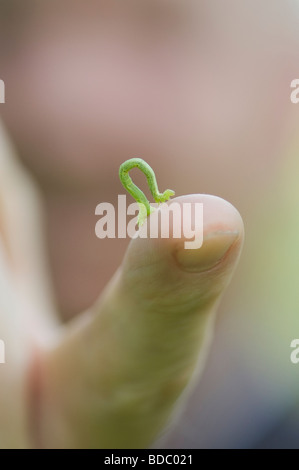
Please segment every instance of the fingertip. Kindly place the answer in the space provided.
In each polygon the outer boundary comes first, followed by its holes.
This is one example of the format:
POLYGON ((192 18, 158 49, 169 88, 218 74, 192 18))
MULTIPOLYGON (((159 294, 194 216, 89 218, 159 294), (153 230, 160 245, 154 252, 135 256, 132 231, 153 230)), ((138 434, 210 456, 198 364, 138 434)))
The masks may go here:
POLYGON ((229 264, 235 264, 242 248, 244 233, 244 226, 240 213, 231 203, 217 196, 196 194, 192 194, 175 198, 168 202, 160 205, 158 209, 146 219, 146 223, 141 227, 136 238, 131 242, 125 259, 131 267, 146 266, 150 264, 152 269, 157 265, 157 271, 164 271, 164 265, 171 264, 171 269, 181 269, 188 272, 201 273, 212 269, 225 261, 229 264))

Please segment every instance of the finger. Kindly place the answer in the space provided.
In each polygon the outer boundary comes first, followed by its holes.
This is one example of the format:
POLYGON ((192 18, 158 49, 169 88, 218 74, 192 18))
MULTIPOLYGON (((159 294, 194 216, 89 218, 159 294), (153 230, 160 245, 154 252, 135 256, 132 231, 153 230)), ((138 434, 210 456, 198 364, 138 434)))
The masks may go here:
POLYGON ((15 287, 23 298, 24 303, 29 306, 28 313, 31 317, 29 321, 34 324, 39 333, 46 332, 49 326, 56 324, 56 317, 52 291, 49 280, 43 240, 41 206, 39 200, 39 194, 30 177, 15 156, 14 150, 0 121, 0 231, 10 268, 13 274, 15 287))
POLYGON ((28 352, 30 345, 30 336, 27 330, 28 325, 23 320, 23 310, 13 285, 13 281, 7 260, 7 255, 1 236, 0 239, 0 413, 1 417, 0 438, 0 449, 17 448, 28 448, 30 444, 28 439, 27 418, 27 384, 26 371, 28 356, 28 352))
MULTIPOLYGON (((174 199, 182 208, 184 203, 202 203, 204 211, 203 226, 204 241, 202 247, 195 250, 184 249, 185 237, 174 238, 174 232, 167 238, 137 238, 131 241, 123 263, 102 297, 93 308, 70 327, 54 347, 44 353, 40 367, 39 413, 39 425, 36 431, 41 437, 42 446, 48 447, 141 447, 148 446, 168 420, 174 406, 194 375, 202 366, 210 338, 215 311, 222 293, 228 285, 240 254, 243 238, 243 225, 240 215, 233 206, 220 198, 204 195, 194 195, 174 199)), ((148 233, 148 227, 142 227, 140 237, 148 233)), ((153 224, 158 223, 158 218, 151 217, 153 224)), ((161 232, 165 223, 162 216, 161 232)), ((190 217, 191 226, 196 221, 190 217)))
POLYGON ((0 280, 0 413, 1 417, 0 440, 0 448, 29 448, 31 444, 28 434, 28 380, 27 367, 35 339, 41 339, 41 331, 45 332, 53 317, 53 310, 50 305, 48 289, 44 287, 44 270, 40 247, 36 215, 37 211, 37 201, 35 191, 29 179, 16 160, 8 138, 0 122, 0 280))

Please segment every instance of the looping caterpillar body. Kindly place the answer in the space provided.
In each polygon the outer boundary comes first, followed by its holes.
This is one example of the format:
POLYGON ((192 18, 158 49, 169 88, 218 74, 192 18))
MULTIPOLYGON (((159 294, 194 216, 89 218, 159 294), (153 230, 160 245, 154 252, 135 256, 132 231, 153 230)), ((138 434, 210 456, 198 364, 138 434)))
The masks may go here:
POLYGON ((150 204, 143 192, 134 184, 128 173, 132 168, 138 168, 145 174, 150 190, 156 203, 160 203, 168 201, 175 193, 173 190, 168 189, 161 193, 159 192, 154 171, 145 161, 139 158, 133 158, 124 162, 119 169, 119 174, 120 180, 126 190, 129 192, 139 205, 138 224, 141 227, 147 216, 151 214, 155 209, 150 204))

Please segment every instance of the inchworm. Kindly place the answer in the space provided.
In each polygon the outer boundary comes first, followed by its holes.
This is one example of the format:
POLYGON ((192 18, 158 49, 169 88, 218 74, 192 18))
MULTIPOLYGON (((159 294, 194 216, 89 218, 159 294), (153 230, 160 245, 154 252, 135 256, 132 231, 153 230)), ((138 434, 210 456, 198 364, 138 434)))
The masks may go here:
POLYGON ((156 203, 160 203, 168 201, 170 197, 176 193, 172 190, 168 189, 161 193, 159 192, 154 171, 145 161, 139 158, 133 158, 124 162, 119 169, 119 175, 121 182, 127 191, 129 192, 139 205, 138 224, 140 226, 145 222, 146 217, 152 213, 154 209, 150 204, 143 192, 134 184, 128 173, 132 168, 138 168, 145 174, 150 190, 156 203))

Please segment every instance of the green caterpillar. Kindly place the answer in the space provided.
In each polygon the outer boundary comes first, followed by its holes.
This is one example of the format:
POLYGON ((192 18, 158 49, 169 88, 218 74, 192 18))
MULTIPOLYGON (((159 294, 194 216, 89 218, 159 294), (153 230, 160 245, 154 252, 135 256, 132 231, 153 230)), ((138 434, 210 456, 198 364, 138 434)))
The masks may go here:
POLYGON ((173 190, 168 189, 161 193, 159 192, 154 171, 145 161, 139 158, 133 158, 124 162, 119 169, 119 174, 120 180, 124 187, 132 196, 135 199, 139 206, 138 223, 140 228, 146 219, 146 217, 152 213, 154 209, 150 204, 143 192, 134 184, 128 173, 132 168, 138 168, 145 174, 150 190, 156 203, 160 203, 168 201, 175 193, 173 190))

